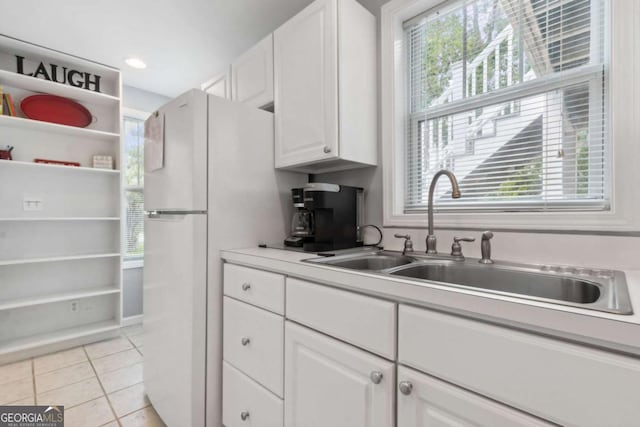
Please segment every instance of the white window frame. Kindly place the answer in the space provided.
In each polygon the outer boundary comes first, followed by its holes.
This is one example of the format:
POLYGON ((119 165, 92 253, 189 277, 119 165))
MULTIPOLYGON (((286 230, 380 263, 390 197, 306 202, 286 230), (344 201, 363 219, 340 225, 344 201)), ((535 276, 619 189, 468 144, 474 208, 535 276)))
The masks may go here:
MULTIPOLYGON (((126 185, 125 179, 125 175, 127 156, 126 156, 124 140, 124 127, 123 129, 123 140, 121 144, 121 189, 120 193, 121 199, 121 216, 124 225, 126 223, 127 208, 126 191, 136 189, 126 185)), ((143 256, 127 256, 127 246, 126 225, 121 226, 121 248, 123 260, 123 269, 140 268, 144 267, 144 261, 143 256)), ((151 113, 139 110, 128 108, 122 108, 122 112, 121 123, 124 123, 124 117, 142 120, 146 120, 151 113)))
MULTIPOLYGON (((495 229, 628 232, 640 231, 640 169, 637 165, 640 158, 640 3, 636 0, 612 0, 607 3, 608 22, 605 22, 605 41, 609 79, 609 135, 611 159, 611 209, 607 211, 555 212, 453 212, 434 213, 437 228, 471 229, 490 228, 495 229)), ((407 85, 405 33, 403 23, 410 18, 444 3, 444 0, 393 0, 382 7, 381 26, 381 87, 383 159, 383 224, 388 227, 426 227, 427 213, 404 213, 405 156, 405 136, 407 108, 407 85)))

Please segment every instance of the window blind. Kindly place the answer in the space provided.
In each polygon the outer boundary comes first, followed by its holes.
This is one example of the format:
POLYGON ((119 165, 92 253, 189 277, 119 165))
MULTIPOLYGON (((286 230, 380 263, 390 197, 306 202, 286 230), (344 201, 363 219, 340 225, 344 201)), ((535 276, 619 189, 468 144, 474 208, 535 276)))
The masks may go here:
POLYGON ((142 256, 144 252, 144 195, 143 191, 144 179, 144 155, 143 151, 144 133, 144 120, 124 116, 124 144, 125 154, 124 159, 125 165, 124 169, 125 173, 124 199, 126 210, 126 238, 125 257, 134 258, 142 256))
POLYGON ((609 208, 609 153, 606 98, 607 82, 604 46, 604 0, 469 0, 450 2, 407 21, 405 27, 408 68, 408 111, 406 129, 405 212, 424 210, 427 206, 428 187, 434 174, 445 167, 458 177, 462 199, 451 200, 449 183, 445 179, 436 188, 433 205, 437 210, 504 211, 561 210, 604 210, 609 208))
POLYGON ((125 189, 126 209, 126 257, 138 257, 144 255, 144 198, 142 189, 125 189))

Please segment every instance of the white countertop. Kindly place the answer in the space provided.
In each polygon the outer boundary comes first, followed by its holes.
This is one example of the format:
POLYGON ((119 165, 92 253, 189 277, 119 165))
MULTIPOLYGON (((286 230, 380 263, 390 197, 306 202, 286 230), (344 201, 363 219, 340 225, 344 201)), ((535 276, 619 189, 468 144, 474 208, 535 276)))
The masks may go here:
POLYGON ((471 290, 462 289, 424 281, 383 275, 323 265, 306 263, 301 260, 317 258, 315 254, 268 248, 250 248, 222 251, 221 256, 226 262, 253 267, 315 282, 400 302, 427 307, 496 323, 503 325, 640 355, 640 271, 625 271, 630 296, 634 314, 624 315, 602 312, 471 290))

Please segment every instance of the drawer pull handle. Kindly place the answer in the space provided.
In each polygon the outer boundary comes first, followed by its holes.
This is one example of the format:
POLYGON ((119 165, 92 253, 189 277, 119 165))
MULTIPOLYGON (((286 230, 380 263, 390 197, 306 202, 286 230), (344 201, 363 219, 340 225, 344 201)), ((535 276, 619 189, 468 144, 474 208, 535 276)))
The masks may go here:
POLYGON ((248 292, 251 288, 251 284, 247 282, 246 282, 242 284, 242 290, 246 292, 247 290, 248 292))
POLYGON ((243 411, 242 413, 241 411, 240 417, 242 421, 246 421, 249 418, 250 414, 248 411, 243 411))
POLYGON ((372 371, 370 374, 370 378, 373 383, 376 384, 380 384, 383 378, 383 373, 382 373, 378 371, 372 371))
POLYGON ((241 344, 244 346, 246 346, 250 344, 250 338, 248 337, 243 337, 241 340, 241 344))
POLYGON ((399 389, 401 393, 405 395, 409 395, 411 394, 413 389, 413 385, 411 382, 407 381, 401 381, 399 384, 399 389))

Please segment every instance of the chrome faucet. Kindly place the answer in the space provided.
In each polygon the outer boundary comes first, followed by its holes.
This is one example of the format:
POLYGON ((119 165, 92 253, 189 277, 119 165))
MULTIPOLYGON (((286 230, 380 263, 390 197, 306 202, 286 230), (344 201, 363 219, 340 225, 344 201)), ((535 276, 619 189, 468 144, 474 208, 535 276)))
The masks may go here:
POLYGON ((495 262, 491 258, 491 244, 490 240, 493 238, 493 232, 489 231, 485 231, 482 235, 481 244, 481 259, 477 262, 484 264, 492 264, 495 262))
POLYGON ((437 181, 442 175, 446 175, 450 180, 452 188, 452 198, 456 199, 461 197, 457 180, 454 174, 448 170, 442 169, 435 174, 431 182, 428 197, 428 235, 426 239, 427 253, 430 254, 437 254, 436 246, 437 242, 437 238, 434 234, 433 215, 433 197, 437 181))

